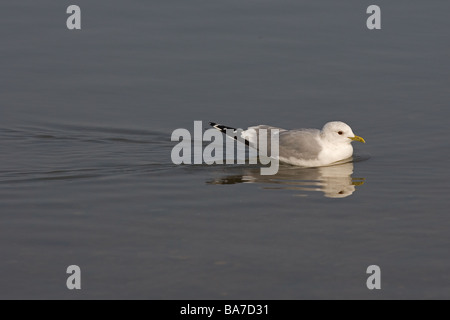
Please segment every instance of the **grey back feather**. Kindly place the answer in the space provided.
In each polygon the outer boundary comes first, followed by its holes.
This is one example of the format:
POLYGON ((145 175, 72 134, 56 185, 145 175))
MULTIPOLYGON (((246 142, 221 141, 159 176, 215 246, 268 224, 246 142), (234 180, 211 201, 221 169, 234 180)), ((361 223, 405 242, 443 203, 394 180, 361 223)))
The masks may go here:
POLYGON ((290 130, 281 132, 279 140, 280 150, 279 152, 281 157, 287 158, 291 157, 299 159, 312 160, 317 158, 322 149, 317 140, 320 135, 320 131, 316 129, 299 129, 297 130, 290 130))
POLYGON ((271 155, 271 148, 270 133, 272 129, 279 129, 279 153, 280 157, 287 158, 293 157, 299 159, 310 160, 317 159, 319 154, 322 149, 317 140, 320 134, 320 130, 314 129, 306 129, 288 130, 266 125, 261 125, 257 126, 247 128, 256 130, 259 142, 259 130, 264 129, 268 130, 267 135, 267 145, 268 155, 271 155))

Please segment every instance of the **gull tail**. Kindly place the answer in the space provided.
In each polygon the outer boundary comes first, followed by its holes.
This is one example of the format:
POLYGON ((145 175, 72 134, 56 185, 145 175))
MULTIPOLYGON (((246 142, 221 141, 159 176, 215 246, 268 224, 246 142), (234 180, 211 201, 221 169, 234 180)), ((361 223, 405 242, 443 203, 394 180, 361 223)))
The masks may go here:
POLYGON ((212 122, 209 122, 209 123, 211 126, 225 134, 226 134, 226 129, 230 129, 233 130, 233 133, 237 131, 237 129, 232 127, 230 127, 223 125, 212 122))
MULTIPOLYGON (((227 129, 230 130, 234 130, 232 131, 234 135, 227 135, 236 140, 238 140, 236 133, 238 133, 238 129, 220 124, 215 123, 213 122, 209 122, 210 125, 214 128, 220 131, 225 134, 227 134, 227 129)), ((249 146, 249 141, 244 139, 245 145, 249 146)), ((239 139, 241 142, 243 141, 239 139)))

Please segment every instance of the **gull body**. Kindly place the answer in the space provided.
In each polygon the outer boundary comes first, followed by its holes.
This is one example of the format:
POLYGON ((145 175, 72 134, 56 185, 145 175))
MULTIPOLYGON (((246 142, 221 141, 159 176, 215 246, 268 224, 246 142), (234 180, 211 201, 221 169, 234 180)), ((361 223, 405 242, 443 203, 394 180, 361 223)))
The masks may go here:
MULTIPOLYGON (((343 122, 339 121, 333 121, 325 124, 321 130, 317 129, 300 129, 288 130, 266 125, 261 125, 250 127, 246 130, 240 131, 241 138, 245 139, 246 143, 251 147, 258 148, 259 136, 260 129, 268 130, 267 137, 270 137, 271 130, 275 130, 274 135, 278 135, 279 147, 279 154, 278 158, 280 162, 298 166, 311 167, 327 166, 339 161, 345 160, 353 155, 352 141, 359 141, 365 143, 364 139, 354 134, 350 126, 343 122)), ((210 123, 210 125, 226 134, 227 129, 232 129, 236 132, 240 132, 233 128, 214 123, 210 123)), ((271 147, 269 138, 267 147, 269 156, 271 147)))

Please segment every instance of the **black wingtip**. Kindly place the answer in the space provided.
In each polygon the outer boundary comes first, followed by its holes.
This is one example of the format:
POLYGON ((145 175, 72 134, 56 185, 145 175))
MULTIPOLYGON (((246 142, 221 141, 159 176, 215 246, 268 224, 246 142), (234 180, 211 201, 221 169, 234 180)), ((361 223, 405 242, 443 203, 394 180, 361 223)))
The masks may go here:
MULTIPOLYGON (((225 134, 229 134, 227 132, 227 130, 233 130, 234 134, 236 134, 237 130, 238 129, 226 126, 212 122, 209 122, 209 126, 210 124, 211 126, 225 134)), ((250 145, 248 140, 244 140, 245 145, 249 146, 250 145)), ((235 135, 230 135, 233 139, 238 140, 237 136, 235 135)))

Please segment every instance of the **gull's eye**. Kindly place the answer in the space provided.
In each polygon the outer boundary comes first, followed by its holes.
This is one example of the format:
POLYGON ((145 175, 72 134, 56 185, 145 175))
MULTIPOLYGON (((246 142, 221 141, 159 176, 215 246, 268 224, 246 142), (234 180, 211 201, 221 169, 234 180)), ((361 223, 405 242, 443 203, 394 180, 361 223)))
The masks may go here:
POLYGON ((343 134, 343 131, 338 131, 338 134, 341 135, 343 134))

